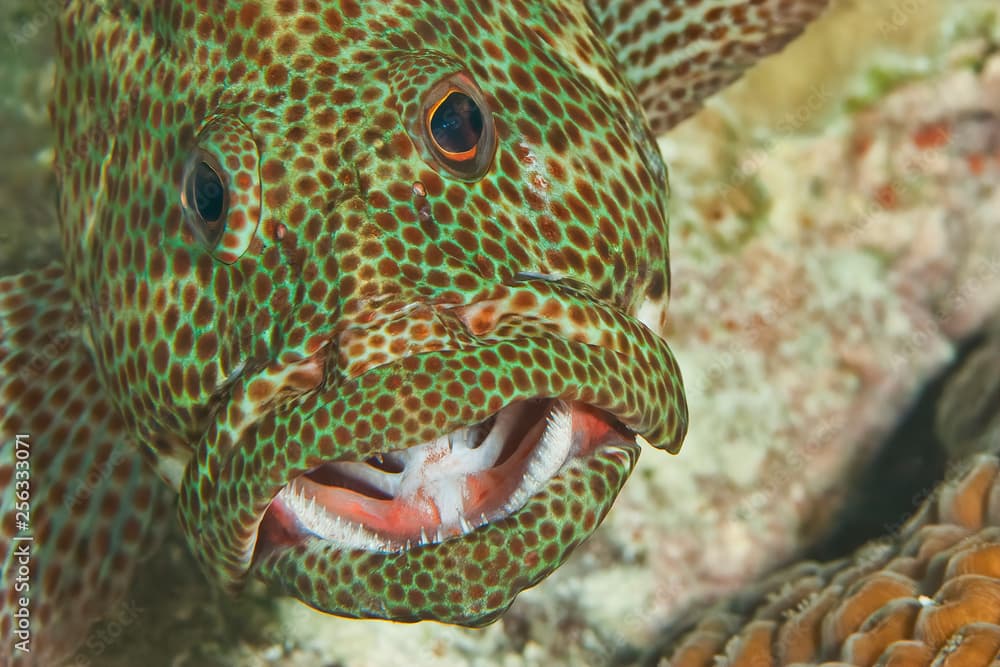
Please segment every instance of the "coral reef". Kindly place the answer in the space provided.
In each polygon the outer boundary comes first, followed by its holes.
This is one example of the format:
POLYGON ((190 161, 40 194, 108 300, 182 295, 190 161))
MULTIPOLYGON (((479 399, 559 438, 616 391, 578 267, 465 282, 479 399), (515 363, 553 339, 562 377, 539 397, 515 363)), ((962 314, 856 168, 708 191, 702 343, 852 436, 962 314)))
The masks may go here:
MULTIPOLYGON (((647 455, 609 519, 613 528, 628 523, 639 535, 631 544, 653 573, 641 588, 646 612, 666 619, 695 600, 731 590, 791 558, 835 527, 839 509, 851 500, 857 479, 927 384, 953 360, 960 347, 1000 305, 1000 209, 998 133, 1000 129, 1000 59, 996 54, 998 23, 996 10, 980 4, 978 13, 938 3, 931 14, 940 33, 937 55, 900 57, 875 50, 848 84, 815 80, 800 109, 780 109, 747 131, 743 114, 763 115, 754 105, 731 106, 757 90, 754 76, 663 140, 675 194, 674 293, 666 329, 686 374, 692 426, 683 456, 669 463, 647 455), (657 513, 643 511, 655 497, 657 513)), ((849 28, 850 3, 840 3, 826 21, 848 20, 848 26, 818 23, 796 47, 807 51, 785 63, 773 61, 755 74, 788 82, 779 66, 809 69, 808 49, 849 28)), ((939 479, 943 470, 928 458, 913 461, 908 496, 939 479)), ((839 556, 856 545, 840 541, 839 556)), ((903 519, 887 520, 884 531, 903 519)))
POLYGON ((805 562, 773 576, 705 614, 690 631, 676 639, 669 633, 670 645, 659 664, 666 667, 729 666, 830 662, 853 665, 951 664, 958 665, 988 665, 1000 651, 1000 458, 985 455, 974 458, 968 470, 941 487, 892 541, 870 543, 852 557, 825 564, 805 562))

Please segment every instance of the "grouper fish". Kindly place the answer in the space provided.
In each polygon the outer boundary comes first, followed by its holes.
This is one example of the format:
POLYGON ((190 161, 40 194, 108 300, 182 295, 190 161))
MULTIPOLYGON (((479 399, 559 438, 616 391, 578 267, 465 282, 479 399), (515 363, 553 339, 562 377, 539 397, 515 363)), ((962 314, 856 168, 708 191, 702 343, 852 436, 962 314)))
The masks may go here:
POLYGON ((58 19, 53 118, 62 259, 50 266, 0 280, 0 481, 4 560, 0 655, 47 665, 85 640, 88 627, 122 599, 142 553, 157 542, 171 511, 209 580, 234 592, 254 576, 320 610, 341 616, 483 625, 499 617, 520 591, 549 575, 599 525, 636 462, 640 440, 677 453, 688 425, 679 367, 661 335, 669 290, 667 176, 655 139, 762 56, 778 50, 823 10, 824 0, 682 0, 504 2, 313 0, 69 0, 58 19))

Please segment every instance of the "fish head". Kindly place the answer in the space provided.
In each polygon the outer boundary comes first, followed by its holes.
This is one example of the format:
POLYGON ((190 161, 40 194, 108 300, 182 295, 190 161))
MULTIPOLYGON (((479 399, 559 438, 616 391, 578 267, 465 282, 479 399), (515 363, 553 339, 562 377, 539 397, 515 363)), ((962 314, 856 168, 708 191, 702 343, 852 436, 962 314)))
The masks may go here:
POLYGON ((81 302, 97 304, 87 330, 105 386, 162 477, 178 490, 181 525, 194 554, 212 578, 234 589, 254 573, 316 608, 339 615, 480 625, 497 617, 521 590, 551 573, 598 526, 635 465, 639 438, 676 453, 688 423, 680 373, 658 329, 669 289, 666 171, 643 111, 584 7, 559 3, 213 3, 179 2, 130 7, 131 32, 93 6, 79 5, 77 21, 95 26, 86 36, 62 29, 61 108, 59 165, 68 269, 81 302), (95 74, 103 57, 116 63, 117 77, 95 74), (72 149, 83 135, 89 161, 75 160, 72 149))

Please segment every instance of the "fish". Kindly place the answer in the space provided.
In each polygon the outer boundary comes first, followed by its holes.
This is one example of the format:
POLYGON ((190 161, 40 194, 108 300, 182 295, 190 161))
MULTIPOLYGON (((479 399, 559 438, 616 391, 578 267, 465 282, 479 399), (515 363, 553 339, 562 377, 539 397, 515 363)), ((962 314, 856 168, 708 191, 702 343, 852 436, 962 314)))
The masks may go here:
POLYGON ((826 0, 573 1, 482 3, 331 0, 68 0, 57 19, 55 85, 51 109, 62 258, 50 266, 0 279, 0 507, 3 523, 4 591, 0 636, 10 662, 49 664, 86 640, 89 625, 122 602, 143 554, 155 549, 172 512, 209 582, 234 593, 255 577, 319 610, 340 616, 481 626, 498 618, 522 590, 541 581, 599 526, 634 466, 642 443, 677 454, 688 426, 681 371, 662 334, 670 288, 667 171, 655 141, 756 61, 782 48, 824 10, 826 0))

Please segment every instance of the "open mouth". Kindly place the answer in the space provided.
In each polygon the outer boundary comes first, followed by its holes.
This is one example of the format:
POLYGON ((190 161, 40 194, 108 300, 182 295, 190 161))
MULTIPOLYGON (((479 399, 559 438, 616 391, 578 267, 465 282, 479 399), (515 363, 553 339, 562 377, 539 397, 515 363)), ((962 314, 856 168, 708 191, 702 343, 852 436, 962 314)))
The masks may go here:
POLYGON ((590 455, 604 444, 635 444, 634 434, 610 414, 579 402, 554 399, 533 399, 514 402, 484 421, 410 448, 384 452, 359 462, 338 461, 326 463, 298 477, 281 489, 266 511, 260 527, 257 553, 316 536, 347 549, 360 549, 373 552, 400 552, 416 546, 441 542, 514 514, 557 476, 569 461, 590 455))

